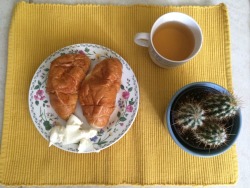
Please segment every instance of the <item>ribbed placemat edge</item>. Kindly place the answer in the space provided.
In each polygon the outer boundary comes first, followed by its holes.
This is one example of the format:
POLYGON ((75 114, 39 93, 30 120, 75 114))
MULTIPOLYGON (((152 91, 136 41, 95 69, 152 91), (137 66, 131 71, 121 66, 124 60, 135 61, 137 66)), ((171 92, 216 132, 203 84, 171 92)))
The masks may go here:
MULTIPOLYGON (((0 184, 2 184, 3 180, 3 173, 6 166, 5 167, 6 157, 6 149, 8 144, 9 128, 8 126, 11 113, 10 112, 10 100, 4 100, 4 109, 2 134, 1 146, 0 155, 0 184)), ((9 32, 8 41, 8 63, 10 60, 10 58, 12 58, 14 53, 10 50, 9 49, 13 49, 13 41, 12 43, 13 37, 13 26, 16 10, 18 6, 18 4, 16 4, 12 12, 12 17, 9 32)), ((5 99, 11 89, 11 88, 13 82, 13 78, 10 76, 13 72, 13 66, 10 64, 7 65, 6 74, 5 94, 5 99)))
POLYGON ((128 5, 114 4, 89 4, 91 3, 83 4, 64 4, 52 3, 54 4, 46 3, 32 3, 34 2, 29 3, 24 1, 22 1, 17 4, 21 5, 25 5, 24 4, 31 6, 36 6, 53 7, 57 6, 70 7, 82 6, 93 7, 135 7, 133 6, 140 7, 149 7, 147 8, 154 7, 154 8, 161 7, 167 7, 172 8, 170 7, 189 8, 199 9, 203 8, 205 9, 209 8, 213 8, 223 6, 221 7, 225 6, 224 3, 220 3, 215 5, 208 5, 204 6, 198 5, 163 5, 145 4, 132 4, 128 5))
POLYGON ((225 4, 223 4, 222 8, 224 12, 225 16, 223 17, 225 18, 224 23, 225 34, 224 38, 225 46, 225 58, 226 62, 225 64, 227 80, 227 89, 231 91, 232 93, 233 88, 232 83, 232 79, 231 75, 232 75, 231 57, 230 52, 231 48, 230 47, 231 43, 230 36, 230 27, 229 23, 228 12, 227 8, 225 4))
MULTIPOLYGON (((227 88, 232 94, 233 92, 232 74, 231 56, 231 48, 230 31, 230 23, 228 10, 225 4, 223 4, 222 8, 224 12, 225 16, 224 15, 225 21, 224 19, 225 36, 224 41, 225 39, 225 58, 226 62, 225 64, 227 80, 227 88)), ((237 176, 235 182, 231 182, 232 184, 236 184, 238 180, 238 163, 234 163, 234 173, 237 176)), ((233 152, 233 155, 234 161, 238 161, 238 158, 236 152, 233 152)), ((236 145, 234 145, 234 149, 236 150, 236 145)))

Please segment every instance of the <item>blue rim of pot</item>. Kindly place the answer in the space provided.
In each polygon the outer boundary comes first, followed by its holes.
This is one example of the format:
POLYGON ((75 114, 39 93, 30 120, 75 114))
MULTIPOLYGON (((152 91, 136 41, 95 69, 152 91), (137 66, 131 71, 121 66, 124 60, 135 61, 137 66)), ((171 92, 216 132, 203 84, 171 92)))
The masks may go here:
POLYGON ((210 82, 195 82, 185 86, 180 89, 175 93, 170 101, 165 114, 165 119, 167 127, 168 130, 172 138, 177 145, 186 152, 192 155, 200 157, 211 157, 219 155, 225 152, 229 149, 230 149, 237 139, 240 133, 241 127, 242 118, 241 116, 241 112, 239 109, 235 117, 233 117, 234 121, 234 125, 230 134, 233 132, 234 134, 231 135, 229 141, 228 139, 227 144, 222 146, 215 149, 204 149, 204 150, 193 147, 185 142, 175 131, 172 127, 174 126, 171 122, 171 113, 173 105, 177 102, 179 97, 184 94, 189 90, 200 88, 209 89, 222 93, 228 94, 230 95, 229 91, 221 86, 217 84, 210 82))

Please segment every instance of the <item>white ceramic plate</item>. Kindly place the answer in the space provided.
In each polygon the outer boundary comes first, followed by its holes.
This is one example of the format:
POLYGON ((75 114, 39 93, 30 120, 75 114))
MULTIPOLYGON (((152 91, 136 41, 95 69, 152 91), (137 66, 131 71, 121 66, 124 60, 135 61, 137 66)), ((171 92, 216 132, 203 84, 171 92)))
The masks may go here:
MULTIPOLYGON (((29 108, 31 116, 35 126, 44 138, 49 141, 50 130, 57 121, 64 125, 67 123, 60 118, 50 105, 49 98, 46 92, 46 82, 51 62, 56 58, 64 54, 75 53, 85 53, 91 60, 91 66, 90 70, 98 63, 102 60, 109 57, 115 57, 119 59, 123 66, 123 71, 120 90, 117 95, 116 102, 116 107, 110 118, 108 126, 99 130, 97 136, 90 139, 95 149, 88 152, 97 152, 110 146, 124 136, 131 126, 136 116, 139 105, 139 90, 136 78, 132 70, 126 61, 119 55, 115 52, 103 46, 92 44, 77 44, 65 47, 55 52, 44 61, 37 70, 31 82, 29 93, 29 108)), ((55 144, 55 146, 66 151, 78 153, 78 144, 65 145, 55 144)), ((82 113, 81 107, 78 102, 75 114, 77 116, 88 126, 87 122, 82 113)))

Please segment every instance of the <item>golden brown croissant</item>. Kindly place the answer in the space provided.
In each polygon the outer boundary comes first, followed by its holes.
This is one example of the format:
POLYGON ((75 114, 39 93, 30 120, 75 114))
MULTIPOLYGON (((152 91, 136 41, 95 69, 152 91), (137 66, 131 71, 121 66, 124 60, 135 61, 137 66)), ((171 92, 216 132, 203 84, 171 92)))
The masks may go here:
POLYGON ((111 114, 114 111, 115 105, 116 96, 120 88, 122 72, 122 65, 118 59, 114 58, 110 58, 102 61, 96 65, 90 74, 86 78, 82 83, 79 94, 79 100, 82 107, 83 113, 90 125, 96 127, 101 128, 107 125, 111 114))
POLYGON ((84 54, 68 54, 59 57, 54 60, 51 64, 47 83, 46 90, 49 95, 50 99, 50 103, 58 115, 63 119, 68 119, 71 114, 75 111, 80 85, 82 81, 85 77, 90 65, 90 59, 84 54))

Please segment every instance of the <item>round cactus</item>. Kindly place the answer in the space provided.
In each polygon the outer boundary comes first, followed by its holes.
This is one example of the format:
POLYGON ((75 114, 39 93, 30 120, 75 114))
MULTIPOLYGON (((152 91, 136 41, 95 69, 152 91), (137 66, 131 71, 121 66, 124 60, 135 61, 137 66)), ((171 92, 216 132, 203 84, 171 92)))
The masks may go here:
POLYGON ((176 111, 175 116, 175 122, 180 126, 185 129, 189 129, 194 130, 203 125, 203 121, 205 120, 205 112, 198 103, 186 103, 180 106, 180 108, 176 111))
POLYGON ((194 132, 194 135, 197 140, 202 143, 206 146, 208 146, 211 148, 216 148, 226 143, 228 136, 224 127, 225 126, 214 122, 208 122, 194 132))
POLYGON ((237 102, 237 100, 232 95, 220 94, 211 94, 207 96, 206 100, 203 101, 203 106, 206 112, 206 115, 211 119, 223 120, 234 116, 237 112, 239 108, 237 102))

